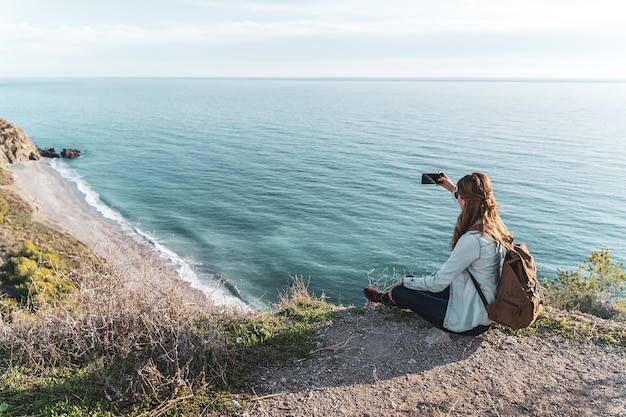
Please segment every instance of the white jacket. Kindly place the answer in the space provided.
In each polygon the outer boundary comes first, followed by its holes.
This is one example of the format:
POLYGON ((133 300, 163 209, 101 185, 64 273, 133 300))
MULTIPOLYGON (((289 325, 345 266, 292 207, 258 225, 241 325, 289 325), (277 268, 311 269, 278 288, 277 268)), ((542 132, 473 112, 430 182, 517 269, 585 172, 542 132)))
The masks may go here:
POLYGON ((466 269, 468 268, 479 283, 488 303, 494 303, 500 272, 500 265, 505 253, 505 249, 494 241, 490 235, 482 235, 477 231, 472 230, 461 236, 447 261, 442 266, 439 271, 429 276, 417 277, 408 277, 404 279, 404 286, 410 289, 434 292, 441 292, 450 286, 450 296, 443 325, 447 329, 454 332, 462 332, 470 330, 479 325, 488 325, 492 322, 488 317, 482 301, 466 269))

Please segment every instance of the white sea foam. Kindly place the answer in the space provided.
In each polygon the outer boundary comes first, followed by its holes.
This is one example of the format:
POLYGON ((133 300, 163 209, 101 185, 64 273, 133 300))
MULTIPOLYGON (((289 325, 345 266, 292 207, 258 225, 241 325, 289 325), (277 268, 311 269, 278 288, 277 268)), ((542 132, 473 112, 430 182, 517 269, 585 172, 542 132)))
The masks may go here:
POLYGON ((71 169, 59 159, 51 159, 49 163, 50 167, 55 171, 70 185, 79 192, 79 194, 91 209, 95 210, 103 217, 120 225, 124 230, 128 229, 130 225, 124 219, 122 215, 102 202, 98 193, 91 189, 91 188, 76 171, 71 169))
POLYGON ((96 212, 105 219, 117 225, 120 229, 150 246, 154 252, 158 254, 160 258, 164 259, 167 265, 173 268, 184 281, 189 282, 191 286, 204 292, 219 306, 236 306, 242 308, 247 308, 246 304, 224 287, 215 275, 199 277, 194 267, 195 263, 193 259, 184 259, 160 242, 152 235, 143 231, 128 221, 118 212, 104 203, 97 192, 92 189, 82 176, 70 168, 62 161, 58 159, 52 159, 49 163, 50 167, 77 192, 78 196, 86 203, 88 207, 96 212))

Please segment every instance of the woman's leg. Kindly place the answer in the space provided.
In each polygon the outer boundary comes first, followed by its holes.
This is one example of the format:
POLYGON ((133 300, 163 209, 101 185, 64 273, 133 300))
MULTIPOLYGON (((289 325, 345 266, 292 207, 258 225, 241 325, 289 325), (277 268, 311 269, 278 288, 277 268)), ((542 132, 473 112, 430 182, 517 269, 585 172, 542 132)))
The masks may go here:
POLYGON ((443 329, 443 323, 446 313, 449 295, 449 288, 440 293, 434 293, 409 289, 403 286, 397 286, 392 291, 391 295, 398 308, 408 308, 428 321, 436 327, 443 329))
POLYGON ((465 336, 476 336, 488 330, 491 326, 486 326, 480 325, 468 331, 458 333, 449 331, 443 327, 444 318, 447 310, 447 306, 450 294, 449 287, 443 291, 438 293, 434 293, 425 291, 412 290, 402 286, 398 286, 393 289, 391 295, 397 307, 410 309, 436 327, 443 330, 465 336))

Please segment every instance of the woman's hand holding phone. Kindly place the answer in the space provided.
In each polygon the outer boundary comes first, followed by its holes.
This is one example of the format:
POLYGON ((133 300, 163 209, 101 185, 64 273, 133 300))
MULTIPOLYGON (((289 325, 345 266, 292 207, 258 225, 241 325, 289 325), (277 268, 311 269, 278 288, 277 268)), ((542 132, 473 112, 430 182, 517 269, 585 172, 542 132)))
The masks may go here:
POLYGON ((452 193, 456 189, 455 185, 443 171, 439 171, 437 174, 431 173, 426 173, 422 174, 422 184, 434 184, 443 187, 452 193))
POLYGON ((440 176, 439 181, 437 185, 439 185, 443 187, 447 190, 451 192, 453 192, 456 190, 456 186, 443 171, 440 171, 439 174, 440 176))

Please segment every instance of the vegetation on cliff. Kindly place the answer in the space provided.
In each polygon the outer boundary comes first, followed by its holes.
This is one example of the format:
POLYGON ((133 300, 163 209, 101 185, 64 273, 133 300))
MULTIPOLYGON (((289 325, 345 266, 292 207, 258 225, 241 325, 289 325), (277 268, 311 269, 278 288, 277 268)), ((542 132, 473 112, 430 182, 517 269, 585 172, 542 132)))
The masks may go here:
POLYGON ((551 281, 545 280, 543 284, 549 296, 550 304, 557 308, 568 310, 577 310, 607 319, 622 319, 626 311, 626 273, 622 268, 622 263, 613 263, 608 249, 597 251, 592 251, 590 256, 576 271, 559 270, 557 276, 551 281))

